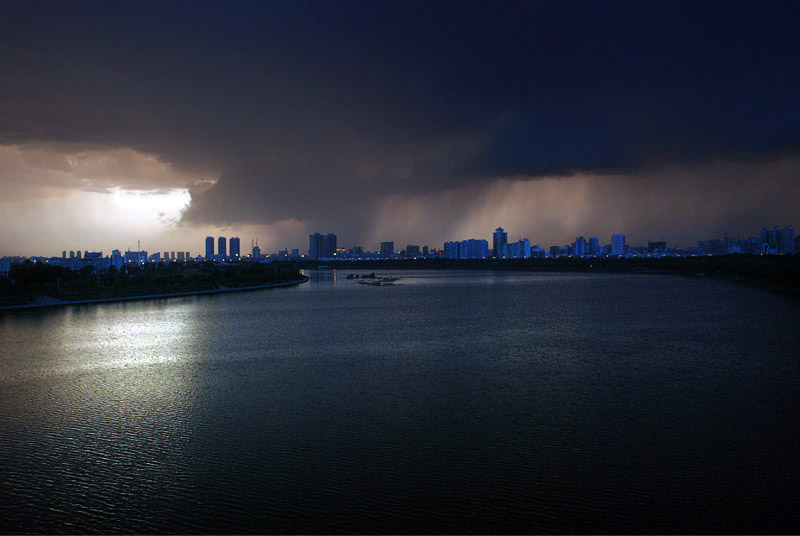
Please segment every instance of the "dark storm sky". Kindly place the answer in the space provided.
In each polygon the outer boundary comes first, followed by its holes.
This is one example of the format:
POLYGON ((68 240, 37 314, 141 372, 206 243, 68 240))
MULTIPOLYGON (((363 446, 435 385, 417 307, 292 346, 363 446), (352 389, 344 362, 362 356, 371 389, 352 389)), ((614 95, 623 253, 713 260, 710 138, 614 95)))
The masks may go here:
MULTIPOLYGON (((313 230, 340 232, 356 241, 372 239, 371 230, 390 227, 395 219, 419 221, 407 229, 428 241, 466 237, 439 235, 472 231, 463 217, 465 205, 502 225, 505 216, 520 232, 549 236, 543 222, 504 208, 499 186, 522 183, 521 197, 544 196, 533 183, 558 176, 566 192, 592 192, 586 203, 553 208, 544 198, 531 201, 531 211, 563 211, 579 225, 616 218, 617 225, 658 226, 668 235, 670 216, 695 226, 700 238, 724 228, 746 233, 752 226, 795 223, 800 210, 797 157, 800 146, 800 2, 219 2, 22 2, 0 5, 0 145, 22 150, 39 149, 59 153, 126 149, 156 157, 181 175, 183 183, 217 181, 210 189, 197 188, 181 225, 295 222, 297 235, 313 230), (652 197, 670 208, 657 223, 646 218, 652 197), (720 196, 728 202, 686 209, 694 200, 720 196), (773 207, 761 188, 780 194, 773 207), (614 206, 609 189, 628 201, 614 206)), ((134 170, 125 181, 108 178, 104 185, 155 189, 176 186, 160 176, 137 177, 134 170)))

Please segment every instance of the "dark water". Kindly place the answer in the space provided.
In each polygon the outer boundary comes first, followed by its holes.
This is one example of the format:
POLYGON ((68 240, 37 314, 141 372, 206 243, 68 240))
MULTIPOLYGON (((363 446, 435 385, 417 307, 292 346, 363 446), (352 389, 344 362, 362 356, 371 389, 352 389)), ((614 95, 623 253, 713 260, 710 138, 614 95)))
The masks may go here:
POLYGON ((0 532, 275 533, 393 532, 800 533, 800 299, 710 281, 668 277, 420 272, 404 274, 399 286, 371 288, 326 271, 300 287, 247 293, 110 304, 0 314, 0 532))

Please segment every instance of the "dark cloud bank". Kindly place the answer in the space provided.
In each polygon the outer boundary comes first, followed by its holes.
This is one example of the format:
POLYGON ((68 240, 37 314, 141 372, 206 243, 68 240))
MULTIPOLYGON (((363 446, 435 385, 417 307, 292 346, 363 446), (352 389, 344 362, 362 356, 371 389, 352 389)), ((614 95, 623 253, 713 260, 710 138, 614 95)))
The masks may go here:
MULTIPOLYGON (((478 195, 499 178, 621 174, 633 181, 662 179, 659 169, 707 164, 712 161, 751 162, 796 155, 800 147, 800 32, 795 31, 800 11, 798 2, 699 3, 695 2, 410 2, 94 3, 3 3, 0 18, 0 145, 64 144, 124 148, 154 154, 183 172, 220 175, 216 185, 195 195, 183 219, 190 223, 270 223, 293 218, 325 230, 347 229, 354 236, 380 218, 386 199, 414 199, 467 189, 478 195)), ((738 196, 741 181, 711 174, 680 183, 698 196, 738 196)))

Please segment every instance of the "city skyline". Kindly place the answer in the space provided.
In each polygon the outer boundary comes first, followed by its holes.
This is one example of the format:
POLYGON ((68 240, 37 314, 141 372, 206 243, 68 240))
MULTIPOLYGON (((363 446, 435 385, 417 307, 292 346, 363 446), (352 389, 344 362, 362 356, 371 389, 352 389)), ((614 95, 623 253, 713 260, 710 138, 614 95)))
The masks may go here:
POLYGON ((795 98, 800 60, 800 38, 790 22, 800 18, 800 6, 790 2, 738 2, 735 9, 713 4, 572 3, 542 2, 335 3, 137 4, 42 4, 14 1, 0 7, 0 165, 0 255, 48 255, 81 244, 89 250, 133 249, 138 240, 156 250, 196 250, 207 235, 257 237, 265 249, 304 248, 311 233, 333 229, 341 242, 376 249, 382 241, 436 245, 462 237, 489 239, 485 231, 503 223, 512 242, 527 237, 539 245, 572 243, 576 236, 626 234, 630 243, 661 241, 687 247, 712 237, 746 237, 767 225, 800 225, 800 102, 795 98))
POLYGON ((572 243, 544 245, 533 243, 527 237, 514 241, 508 241, 508 232, 499 226, 492 234, 492 248, 488 240, 474 238, 444 241, 441 248, 409 243, 403 248, 395 248, 395 241, 382 241, 377 251, 357 245, 340 245, 335 233, 314 233, 309 236, 309 248, 305 254, 300 248, 285 248, 262 252, 257 239, 251 239, 251 249, 241 254, 240 237, 208 236, 204 239, 204 251, 192 257, 190 251, 150 251, 143 249, 139 242, 135 251, 113 249, 110 255, 103 255, 102 251, 63 250, 61 255, 25 256, 0 256, 2 263, 1 275, 8 272, 11 262, 18 262, 26 258, 67 267, 75 271, 90 264, 94 270, 105 271, 111 266, 118 268, 132 264, 209 260, 217 262, 244 261, 270 262, 278 260, 362 260, 416 258, 487 259, 493 258, 512 259, 575 257, 697 256, 739 254, 764 254, 771 255, 800 253, 800 236, 796 236, 793 227, 776 225, 770 228, 765 227, 745 239, 726 236, 699 241, 696 246, 683 247, 658 240, 648 240, 647 245, 630 243, 624 233, 613 233, 610 243, 603 244, 597 236, 577 236, 572 243))

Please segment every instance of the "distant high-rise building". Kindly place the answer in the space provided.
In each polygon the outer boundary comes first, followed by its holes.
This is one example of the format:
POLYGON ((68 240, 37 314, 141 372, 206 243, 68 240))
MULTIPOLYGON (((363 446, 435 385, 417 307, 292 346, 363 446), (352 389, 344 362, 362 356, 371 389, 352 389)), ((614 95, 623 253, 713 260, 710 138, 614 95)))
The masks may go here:
POLYGON ((782 229, 777 224, 774 228, 769 230, 765 228, 760 232, 761 252, 774 254, 781 253, 791 253, 795 250, 794 241, 794 231, 791 226, 787 226, 782 229))
POLYGON ((764 244, 769 244, 769 231, 765 228, 763 228, 759 235, 760 241, 762 246, 761 248, 763 251, 764 247, 764 244))
POLYGON ((460 243, 456 241, 450 241, 444 243, 444 257, 452 259, 458 259, 459 257, 460 243))
POLYGON ((319 233, 315 233, 309 236, 309 256, 313 259, 317 260, 321 259, 334 257, 336 251, 337 241, 336 235, 331 233, 323 235, 319 233))
POLYGON ((707 241, 707 250, 709 254, 716 255, 721 255, 725 254, 726 250, 725 242, 719 239, 712 239, 707 241))
POLYGON ((387 241, 385 242, 381 242, 380 249, 380 256, 387 259, 394 255, 394 241, 387 241))
POLYGON ((611 250, 611 254, 615 256, 620 256, 625 254, 625 234, 613 234, 612 237, 611 250))
POLYGON ((420 255, 420 247, 417 245, 407 245, 406 248, 406 257, 408 258, 412 258, 419 257, 420 255))
POLYGON ((422 249, 422 253, 423 257, 425 257, 429 256, 429 248, 426 244, 422 249))
POLYGON ((334 257, 337 251, 337 238, 335 234, 331 233, 325 235, 323 241, 323 254, 328 257, 334 257))
POLYGON ((475 259, 484 259, 489 257, 488 245, 488 241, 481 239, 470 239, 466 241, 466 248, 467 249, 460 251, 460 258, 475 259))
POLYGON ((759 238, 755 237, 750 237, 743 242, 742 250, 744 253, 753 254, 761 253, 761 243, 759 238))
POLYGON ((181 252, 177 252, 177 261, 179 262, 183 262, 186 260, 185 256, 185 252, 179 251, 181 252))
POLYGON ((595 255, 600 253, 599 238, 597 237, 592 237, 589 239, 588 254, 595 255))
POLYGON ((584 256, 587 252, 587 242, 583 236, 578 236, 573 246, 573 251, 575 256, 584 256))
POLYGON ((125 251, 123 258, 125 264, 132 264, 141 265, 145 263, 148 256, 146 251, 125 251))
POLYGON ((229 241, 230 249, 230 256, 233 258, 240 258, 240 241, 239 237, 231 237, 229 241))
POLYGON ((779 248, 781 243, 781 232, 780 227, 776 225, 772 230, 770 230, 768 234, 769 238, 769 244, 770 248, 779 248))
POLYGON ((526 238, 519 241, 521 247, 522 253, 521 257, 526 259, 531 257, 531 248, 530 239, 526 238))
POLYGON ((211 236, 207 236, 205 242, 205 260, 212 260, 214 256, 214 238, 211 236))
POLYGON ((531 253, 530 242, 528 238, 515 242, 505 244, 502 249, 502 256, 506 258, 529 258, 531 253))
POLYGON ((794 239, 795 241, 794 231, 791 226, 787 226, 781 231, 779 248, 779 252, 782 253, 790 254, 794 252, 794 239))
POLYGON ((469 239, 469 240, 445 242, 443 247, 444 253, 444 257, 454 259, 484 259, 489 257, 488 241, 480 239, 469 239))
POLYGON ((112 250, 111 257, 111 265, 117 269, 121 268, 124 262, 124 259, 120 250, 112 250))
POLYGON ((503 227, 498 227, 495 231, 493 235, 493 255, 496 257, 502 257, 503 247, 507 242, 507 233, 501 228, 503 227))
POLYGON ((227 257, 227 244, 226 237, 219 236, 218 239, 218 249, 217 253, 220 258, 224 258, 227 257))

